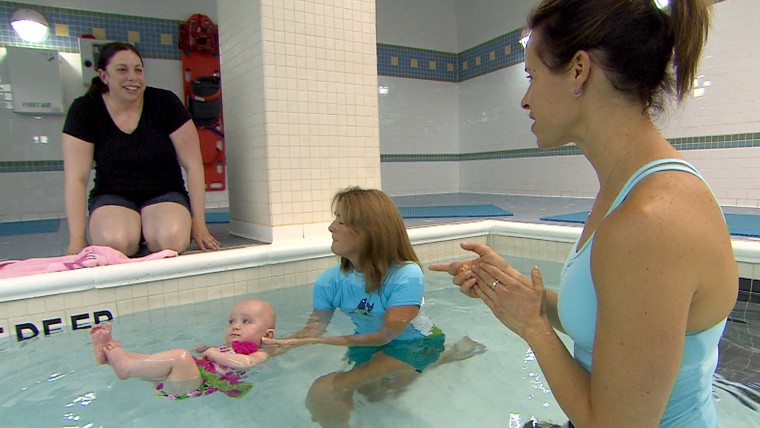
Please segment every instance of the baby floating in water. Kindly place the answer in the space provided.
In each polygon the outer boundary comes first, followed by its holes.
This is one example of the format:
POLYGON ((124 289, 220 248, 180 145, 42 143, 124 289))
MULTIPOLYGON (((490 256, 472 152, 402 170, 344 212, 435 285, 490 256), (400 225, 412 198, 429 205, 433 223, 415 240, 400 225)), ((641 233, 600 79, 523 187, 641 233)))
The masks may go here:
POLYGON ((226 345, 220 347, 198 346, 193 350, 201 355, 199 359, 185 349, 173 349, 153 354, 142 354, 130 352, 123 349, 118 341, 112 338, 110 323, 98 324, 91 328, 95 358, 99 364, 109 364, 119 379, 140 378, 155 382, 158 394, 173 399, 181 399, 209 394, 218 391, 234 398, 241 398, 252 388, 252 384, 243 381, 247 369, 266 360, 270 354, 261 350, 262 338, 274 338, 276 314, 272 306, 267 302, 256 300, 245 300, 238 303, 232 308, 224 337, 226 345))

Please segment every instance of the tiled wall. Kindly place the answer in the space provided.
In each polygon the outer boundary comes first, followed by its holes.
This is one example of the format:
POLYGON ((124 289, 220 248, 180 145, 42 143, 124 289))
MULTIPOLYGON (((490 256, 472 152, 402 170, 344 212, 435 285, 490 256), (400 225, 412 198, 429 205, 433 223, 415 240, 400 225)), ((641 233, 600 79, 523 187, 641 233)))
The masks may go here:
MULTIPOLYGON (((510 42, 495 37, 478 49, 468 48, 456 54, 459 73, 463 72, 465 57, 470 68, 480 56, 480 70, 469 70, 475 78, 462 74, 453 78, 447 89, 453 94, 445 104, 441 92, 448 90, 439 85, 396 77, 389 73, 380 80, 390 91, 381 97, 381 128, 384 189, 394 195, 413 194, 423 191, 506 193, 554 196, 594 197, 598 186, 597 180, 587 162, 571 147, 545 152, 536 149, 527 113, 520 108, 519 102, 528 86, 521 63, 522 49, 515 40, 522 30, 515 30, 503 36, 510 42), (504 46, 512 47, 513 58, 502 65, 495 65, 504 46), (401 117, 397 111, 422 115, 424 122, 401 117), (455 132, 458 144, 453 148, 448 136, 442 136, 442 130, 455 132), (395 87, 416 95, 407 97, 392 93, 395 87), (432 97, 421 96, 426 92, 434 93, 432 97), (420 145, 430 149, 419 150, 420 145)), ((679 107, 671 106, 658 120, 664 136, 704 173, 722 204, 760 207, 760 172, 760 148, 757 141, 760 128, 760 87, 753 73, 760 65, 760 57, 754 54, 760 39, 760 32, 754 21, 760 12, 760 3, 750 0, 719 1, 714 10, 713 25, 700 72, 702 76, 696 86, 705 92, 679 107)), ((518 7, 511 3, 491 2, 479 12, 471 9, 466 24, 491 23, 479 26, 481 34, 498 25, 488 14, 497 9, 501 16, 508 16, 508 9, 518 7)), ((397 75, 408 75, 416 70, 407 66, 414 57, 399 62, 397 75)), ((393 36, 394 46, 414 44, 414 33, 410 30, 407 43, 398 35, 393 36)), ((378 14, 390 21, 392 13, 378 14)), ((459 31, 469 38, 468 31, 459 27, 459 31)), ((414 27, 416 31, 425 32, 427 28, 414 27)), ((390 57, 397 56, 392 52, 383 52, 390 57)), ((434 24, 428 24, 432 31, 436 31, 434 24)), ((517 12, 524 17, 525 9, 517 12)))
MULTIPOLYGON (((596 182, 588 167, 573 147, 543 153, 536 149, 527 116, 517 104, 527 85, 521 65, 523 51, 518 41, 528 2, 479 1, 479 8, 470 8, 465 1, 415 0, 414 6, 403 0, 376 2, 380 20, 376 48, 379 85, 388 89, 388 93, 379 97, 382 181, 384 190, 394 195, 466 191, 589 197, 595 193, 596 182), (485 38, 489 40, 472 47, 472 42, 485 38), (456 40, 466 41, 460 50, 456 40)), ((662 117, 663 134, 706 174, 722 204, 760 207, 760 178, 760 150, 757 146, 760 127, 760 87, 752 73, 760 66, 760 57, 752 53, 760 41, 760 33, 753 20, 760 11, 760 4, 752 0, 718 1, 704 66, 712 85, 706 89, 706 95, 662 117)), ((149 18, 45 6, 32 6, 44 13, 55 27, 47 46, 76 55, 76 36, 104 31, 107 38, 134 39, 147 58, 175 62, 178 54, 175 46, 178 20, 149 18)), ((7 139, 3 140, 6 156, 0 156, 1 198, 29 200, 29 209, 8 215, 0 207, 0 221, 6 221, 64 215, 58 186, 62 164, 59 147, 37 147, 7 139)), ((23 3, 0 1, 0 45, 22 44, 7 24, 10 14, 23 3)), ((36 126, 30 117, 14 117, 14 121, 0 121, 4 131, 36 126)), ((209 193, 210 206, 226 206, 228 198, 209 193)), ((52 133, 61 128, 62 118, 46 118, 52 133)), ((56 136, 49 146, 56 146, 56 136)))

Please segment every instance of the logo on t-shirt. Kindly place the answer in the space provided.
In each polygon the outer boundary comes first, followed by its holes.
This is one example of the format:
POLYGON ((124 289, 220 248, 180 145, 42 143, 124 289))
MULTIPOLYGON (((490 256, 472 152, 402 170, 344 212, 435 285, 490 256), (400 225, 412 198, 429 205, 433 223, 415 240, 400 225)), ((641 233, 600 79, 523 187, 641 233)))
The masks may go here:
POLYGON ((370 315, 371 312, 374 307, 374 304, 369 304, 369 303, 367 298, 363 298, 360 302, 357 307, 357 308, 352 312, 364 315, 370 315))

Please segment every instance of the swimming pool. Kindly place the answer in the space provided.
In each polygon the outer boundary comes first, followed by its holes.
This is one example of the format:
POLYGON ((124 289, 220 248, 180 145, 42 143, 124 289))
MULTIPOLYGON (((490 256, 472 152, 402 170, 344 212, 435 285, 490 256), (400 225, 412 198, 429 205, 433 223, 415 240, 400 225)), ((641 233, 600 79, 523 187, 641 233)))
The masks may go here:
MULTIPOLYGON (((324 346, 302 347, 271 360, 251 376, 255 390, 239 402, 218 394, 198 399, 173 402, 154 396, 150 384, 140 380, 118 381, 109 368, 95 365, 86 328, 95 318, 114 316, 114 336, 136 351, 152 352, 169 347, 191 347, 200 342, 215 344, 221 340, 221 329, 233 300, 251 296, 272 301, 279 312, 278 333, 282 337, 302 327, 311 309, 311 284, 319 272, 337 260, 329 254, 329 242, 311 241, 194 255, 137 264, 88 269, 14 281, 0 281, 0 357, 0 371, 5 387, 0 393, 0 407, 4 426, 47 426, 200 425, 313 426, 303 402, 306 391, 316 377, 341 368, 344 348, 324 346)), ((466 334, 488 346, 487 353, 432 369, 400 397, 372 404, 358 399, 353 421, 359 426, 515 426, 533 416, 560 423, 564 419, 525 343, 505 329, 479 301, 462 297, 446 275, 427 272, 426 311, 454 342, 466 334)), ((489 243, 525 269, 538 258, 548 285, 556 285, 561 263, 579 232, 579 228, 487 221, 474 223, 412 229, 409 234, 423 262, 461 257, 458 243, 464 240, 489 243)), ((757 399, 718 376, 716 394, 721 423, 726 426, 758 426, 757 399)), ((742 277, 759 278, 760 251, 754 243, 734 242, 742 277)), ((352 328, 348 319, 337 315, 327 334, 344 333, 352 328)), ((756 326, 736 330, 751 341, 758 334, 756 326)))
MULTIPOLYGON (((0 407, 5 426, 235 426, 314 426, 304 405, 306 392, 315 378, 343 367, 344 347, 306 346, 273 358, 255 371, 249 379, 254 385, 253 391, 242 400, 233 400, 221 394, 183 401, 172 401, 156 396, 150 383, 135 379, 119 382, 108 367, 95 365, 89 335, 82 330, 46 337, 37 337, 3 349, 0 374, 5 386, 0 393, 0 407)), ((443 273, 426 272, 426 313, 447 333, 447 342, 452 343, 466 335, 486 345, 487 351, 470 359, 454 362, 429 370, 402 395, 370 404, 358 396, 351 426, 393 427, 474 426, 519 426, 532 417, 561 424, 566 419, 548 388, 529 349, 521 339, 504 328, 478 300, 465 298, 443 273)), ((133 351, 152 352, 171 347, 191 347, 198 343, 219 344, 228 311, 233 302, 243 297, 253 297, 270 301, 278 311, 278 335, 284 336, 302 327, 311 309, 311 286, 308 284, 121 316, 114 320, 114 336, 133 351)), ((729 390, 715 389, 721 426, 755 426, 758 414, 732 395, 741 392, 729 384, 729 390)), ((536 263, 540 263, 547 287, 556 288, 562 263, 512 257, 510 261, 524 271, 536 263)), ((336 316, 327 334, 344 334, 352 328, 348 317, 336 316)))

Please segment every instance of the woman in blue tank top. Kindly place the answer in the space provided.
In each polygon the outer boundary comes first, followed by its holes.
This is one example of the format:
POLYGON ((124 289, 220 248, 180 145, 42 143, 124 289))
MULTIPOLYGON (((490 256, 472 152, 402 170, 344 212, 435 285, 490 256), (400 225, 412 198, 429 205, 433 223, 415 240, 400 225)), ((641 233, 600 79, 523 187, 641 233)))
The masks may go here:
POLYGON ((593 166, 599 181, 599 190, 583 231, 563 269, 559 294, 545 289, 537 266, 528 277, 517 271, 486 245, 468 244, 461 246, 479 256, 473 260, 435 265, 431 269, 449 272, 465 294, 482 299, 504 325, 525 339, 534 352, 553 393, 565 413, 576 427, 717 427, 717 419, 711 393, 711 379, 717 365, 718 342, 737 295, 738 277, 728 230, 715 197, 698 172, 659 133, 651 118, 661 107, 662 95, 673 91, 680 102, 690 91, 709 26, 709 8, 707 0, 671 0, 668 11, 659 9, 653 0, 543 0, 529 16, 530 37, 525 54, 525 69, 531 83, 521 103, 533 121, 532 129, 540 149, 549 150, 574 142, 593 166), (556 332, 567 333, 574 341, 573 353, 568 352, 556 332))

